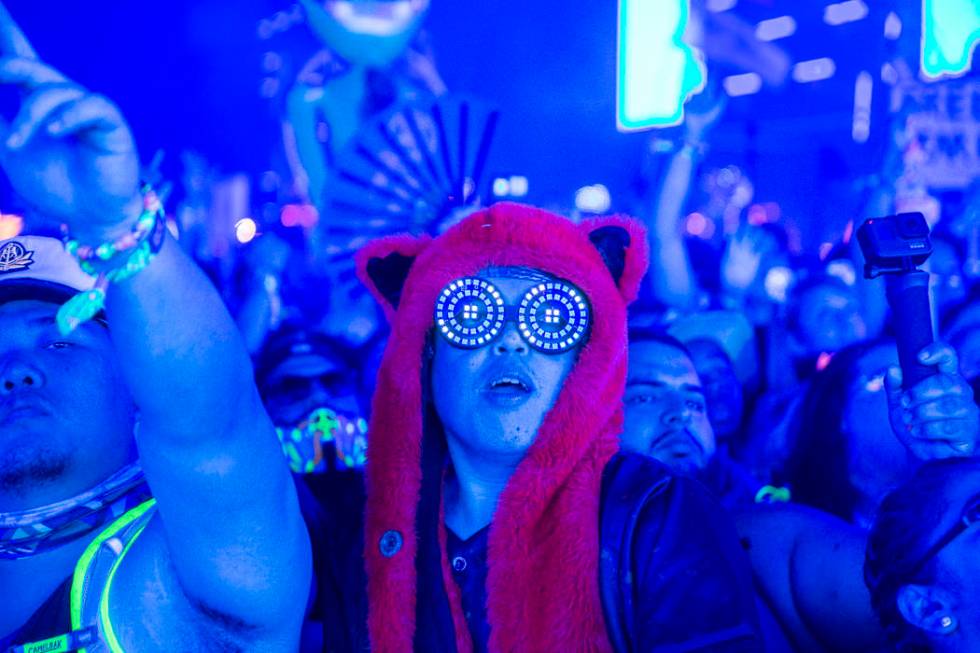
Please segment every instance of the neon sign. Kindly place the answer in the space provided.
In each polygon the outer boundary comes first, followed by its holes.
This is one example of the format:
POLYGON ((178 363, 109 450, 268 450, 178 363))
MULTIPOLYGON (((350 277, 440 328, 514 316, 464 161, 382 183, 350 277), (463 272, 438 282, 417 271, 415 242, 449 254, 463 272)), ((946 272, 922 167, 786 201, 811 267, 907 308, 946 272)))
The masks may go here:
POLYGON ((980 7, 975 0, 922 0, 921 75, 928 80, 959 76, 969 71, 973 52, 980 38, 980 7))
POLYGON ((683 121, 683 103, 705 86, 706 74, 700 52, 682 41, 690 13, 689 0, 619 0, 618 22, 617 127, 622 132, 675 125, 683 121))

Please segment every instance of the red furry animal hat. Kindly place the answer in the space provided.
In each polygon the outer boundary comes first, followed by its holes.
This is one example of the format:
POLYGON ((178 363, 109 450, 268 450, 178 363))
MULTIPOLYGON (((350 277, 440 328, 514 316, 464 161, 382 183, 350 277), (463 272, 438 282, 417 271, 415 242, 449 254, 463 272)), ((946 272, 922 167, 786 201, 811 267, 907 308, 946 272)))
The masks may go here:
MULTIPOLYGON (((449 282, 491 267, 521 266, 537 269, 574 283, 591 301, 593 320, 590 335, 553 408, 546 415, 535 440, 500 497, 488 538, 487 616, 491 627, 489 651, 610 651, 599 593, 599 502, 603 467, 617 450, 622 423, 622 397, 627 369, 627 304, 634 299, 646 267, 647 248, 644 230, 633 220, 613 217, 578 224, 540 209, 512 203, 500 203, 473 214, 437 238, 398 236, 372 242, 358 254, 360 276, 385 308, 392 325, 374 396, 367 478, 365 549, 369 604, 368 628, 373 651, 399 653, 412 650, 416 616, 418 538, 416 528, 422 481, 423 392, 421 374, 424 348, 438 294, 449 282)), ((472 644, 445 553, 444 523, 439 519, 443 579, 453 617, 458 652, 470 653, 472 644)))

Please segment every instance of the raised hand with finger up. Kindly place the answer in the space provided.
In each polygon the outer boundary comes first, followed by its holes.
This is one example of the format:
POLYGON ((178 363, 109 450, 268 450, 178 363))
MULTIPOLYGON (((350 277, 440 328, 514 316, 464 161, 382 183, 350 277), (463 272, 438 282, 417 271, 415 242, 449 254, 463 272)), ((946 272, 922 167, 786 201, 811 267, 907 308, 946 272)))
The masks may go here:
POLYGON ((67 224, 73 233, 85 242, 99 243, 119 236, 128 230, 143 208, 139 190, 139 160, 131 132, 118 108, 107 98, 89 91, 41 60, 32 46, 4 6, 0 3, 0 84, 20 89, 21 103, 12 122, 0 121, 0 164, 16 192, 45 216, 67 224))

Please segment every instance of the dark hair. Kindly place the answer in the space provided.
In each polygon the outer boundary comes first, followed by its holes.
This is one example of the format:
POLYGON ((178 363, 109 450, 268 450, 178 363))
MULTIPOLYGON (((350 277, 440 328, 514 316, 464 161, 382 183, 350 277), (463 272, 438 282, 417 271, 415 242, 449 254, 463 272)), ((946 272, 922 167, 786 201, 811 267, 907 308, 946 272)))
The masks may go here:
POLYGON ((865 582, 870 592, 872 606, 887 635, 900 653, 929 653, 932 649, 922 632, 906 622, 898 608, 897 595, 902 587, 913 582, 932 583, 935 578, 935 566, 932 560, 920 568, 922 557, 933 543, 934 533, 949 505, 944 500, 950 480, 957 474, 966 471, 980 470, 980 458, 951 458, 928 462, 922 465, 907 482, 886 496, 879 509, 869 534, 864 571, 865 582))
POLYGON ((853 344, 836 353, 827 366, 812 377, 794 421, 790 442, 791 450, 779 480, 790 486, 794 500, 823 510, 848 521, 852 521, 859 494, 849 479, 847 435, 842 427, 847 402, 859 360, 870 351, 888 342, 884 339, 853 344))
POLYGON ((662 344, 676 349, 682 352, 690 359, 692 359, 691 353, 685 345, 679 340, 665 331, 655 327, 630 327, 628 333, 628 341, 629 345, 645 342, 653 342, 662 344))

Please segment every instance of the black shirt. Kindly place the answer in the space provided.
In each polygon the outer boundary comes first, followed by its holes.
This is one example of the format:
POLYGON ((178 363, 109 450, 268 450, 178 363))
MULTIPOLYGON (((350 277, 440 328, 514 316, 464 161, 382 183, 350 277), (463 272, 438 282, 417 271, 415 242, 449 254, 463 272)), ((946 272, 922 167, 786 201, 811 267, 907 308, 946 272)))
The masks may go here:
POLYGON ((68 577, 22 627, 7 637, 0 637, 0 651, 6 651, 9 647, 43 640, 66 634, 71 631, 70 596, 72 577, 68 577))
MULTIPOLYGON (((652 466, 664 481, 638 514, 633 514, 634 526, 621 532, 631 534, 630 555, 621 560, 622 571, 615 580, 630 596, 629 606, 603 604, 605 609, 629 609, 631 649, 638 652, 745 653, 762 650, 751 575, 746 557, 739 544, 731 519, 699 482, 673 477, 661 463, 636 454, 618 454, 605 469, 601 502, 605 509, 623 499, 607 489, 615 478, 652 466)), ((352 506, 333 494, 323 508, 331 515, 311 527, 315 539, 332 543, 323 549, 315 545, 314 556, 332 559, 315 561, 327 651, 366 651, 368 646, 366 584, 361 550, 338 546, 338 539, 363 546, 362 521, 354 524, 339 518, 331 506, 349 512, 352 506), (314 532, 326 527, 319 539, 314 532)), ((423 489, 418 516, 420 530, 417 565, 415 650, 430 653, 454 653, 456 649, 453 620, 442 579, 441 556, 437 539, 439 495, 423 489)), ((454 579, 461 591, 468 625, 476 651, 485 651, 490 631, 486 616, 487 528, 464 542, 447 532, 447 552, 454 579), (456 557, 466 559, 465 569, 459 570, 453 562, 456 557)), ((364 496, 357 491, 344 494, 362 501, 364 496)))
POLYGON ((474 653, 486 653, 489 639, 490 627, 487 618, 487 599, 486 586, 487 574, 488 526, 480 530, 465 541, 458 538, 452 530, 447 527, 447 553, 453 577, 460 591, 463 610, 473 642, 474 653))

